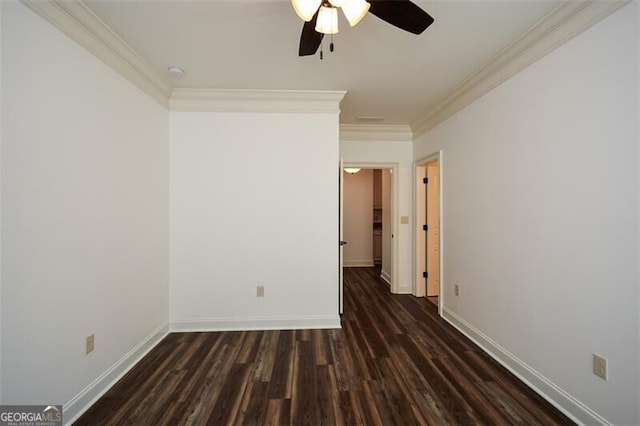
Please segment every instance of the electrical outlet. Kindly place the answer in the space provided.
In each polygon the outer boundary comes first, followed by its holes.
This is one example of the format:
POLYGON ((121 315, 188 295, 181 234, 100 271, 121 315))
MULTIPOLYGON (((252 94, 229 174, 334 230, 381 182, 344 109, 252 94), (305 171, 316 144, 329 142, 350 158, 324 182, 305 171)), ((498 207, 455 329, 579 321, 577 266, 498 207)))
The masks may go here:
POLYGON ((455 296, 460 296, 460 288, 458 284, 455 284, 454 287, 454 292, 455 296))
POLYGON ((86 346, 85 353, 88 354, 94 351, 95 345, 95 335, 92 333, 86 337, 86 346))
POLYGON ((608 380, 607 359, 598 355, 594 353, 593 356, 593 374, 605 380, 608 380))
POLYGON ((257 293, 256 291, 257 297, 264 297, 264 286, 260 285, 258 285, 257 288, 257 293))

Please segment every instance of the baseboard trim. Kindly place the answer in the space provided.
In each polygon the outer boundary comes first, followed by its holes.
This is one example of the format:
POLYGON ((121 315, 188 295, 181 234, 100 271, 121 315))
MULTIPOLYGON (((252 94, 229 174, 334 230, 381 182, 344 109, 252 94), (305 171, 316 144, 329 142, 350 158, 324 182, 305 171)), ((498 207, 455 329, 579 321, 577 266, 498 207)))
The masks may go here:
POLYGON ((249 318, 222 318, 187 320, 179 320, 171 321, 171 332, 192 332, 215 331, 235 331, 258 330, 286 330, 309 329, 336 329, 341 328, 340 317, 336 314, 335 316, 301 317, 249 318))
POLYGON ((588 424, 611 425, 611 423, 575 398, 497 343, 453 312, 443 306, 442 317, 455 328, 476 344, 485 352, 549 402, 578 424, 588 424))
POLYGON ((380 276, 385 282, 391 286, 391 278, 390 274, 386 271, 385 270, 381 270, 381 272, 380 276))
POLYGON ((363 260, 344 260, 343 262, 343 266, 346 267, 374 267, 375 265, 373 259, 368 259, 363 260))
POLYGON ((89 385, 63 406, 64 425, 70 425, 74 422, 132 368, 163 339, 169 334, 169 324, 166 322, 155 330, 89 385))

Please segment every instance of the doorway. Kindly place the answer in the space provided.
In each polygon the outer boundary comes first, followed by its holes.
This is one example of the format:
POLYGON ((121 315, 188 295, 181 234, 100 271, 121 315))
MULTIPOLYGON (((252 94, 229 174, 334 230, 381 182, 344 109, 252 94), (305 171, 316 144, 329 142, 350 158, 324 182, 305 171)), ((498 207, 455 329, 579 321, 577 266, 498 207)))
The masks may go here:
POLYGON ((342 180, 343 186, 343 216, 340 227, 343 233, 343 240, 347 242, 342 248, 344 259, 343 267, 377 267, 378 274, 389 286, 391 292, 396 292, 396 256, 397 250, 395 217, 397 217, 396 182, 395 178, 397 165, 393 163, 344 163, 342 180))
POLYGON ((441 309, 442 303, 441 291, 442 285, 442 264, 441 245, 442 241, 441 224, 441 155, 439 153, 416 162, 416 191, 415 195, 416 207, 415 254, 416 252, 415 290, 416 296, 426 297, 441 309))

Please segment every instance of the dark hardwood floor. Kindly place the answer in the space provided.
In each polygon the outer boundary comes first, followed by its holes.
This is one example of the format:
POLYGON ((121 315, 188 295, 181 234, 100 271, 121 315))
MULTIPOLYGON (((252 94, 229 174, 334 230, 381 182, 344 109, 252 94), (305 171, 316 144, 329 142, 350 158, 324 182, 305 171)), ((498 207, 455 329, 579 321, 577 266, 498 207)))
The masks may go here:
POLYGON ((492 360, 438 316, 436 306, 426 300, 407 295, 391 295, 387 286, 377 275, 374 268, 346 268, 345 273, 345 313, 342 319, 343 330, 261 331, 170 334, 77 421, 77 425, 115 424, 178 425, 186 424, 239 425, 410 425, 419 424, 490 425, 517 424, 545 425, 568 424, 572 422, 492 360))

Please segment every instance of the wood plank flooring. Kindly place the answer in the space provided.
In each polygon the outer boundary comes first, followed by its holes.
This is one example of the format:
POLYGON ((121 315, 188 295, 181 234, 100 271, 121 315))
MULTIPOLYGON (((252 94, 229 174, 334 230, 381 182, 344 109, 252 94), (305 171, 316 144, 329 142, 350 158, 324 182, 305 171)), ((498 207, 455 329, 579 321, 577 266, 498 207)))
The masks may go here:
POLYGON ((77 425, 129 424, 142 425, 373 425, 493 425, 514 424, 549 425, 573 423, 482 352, 473 344, 437 316, 437 308, 426 300, 408 295, 392 295, 374 268, 345 268, 345 309, 340 330, 259 331, 170 334, 77 421, 77 425))

